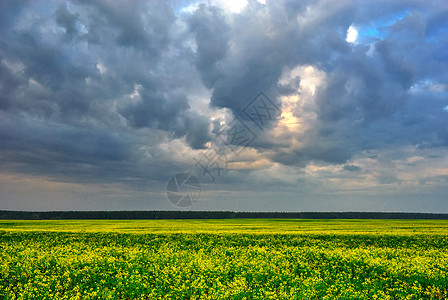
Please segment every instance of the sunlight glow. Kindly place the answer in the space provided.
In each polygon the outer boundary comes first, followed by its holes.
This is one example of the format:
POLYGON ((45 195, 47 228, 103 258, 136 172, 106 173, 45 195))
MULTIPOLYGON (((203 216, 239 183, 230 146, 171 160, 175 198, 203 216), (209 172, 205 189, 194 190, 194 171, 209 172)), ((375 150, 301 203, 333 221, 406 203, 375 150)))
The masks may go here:
POLYGON ((351 26, 350 26, 347 31, 346 41, 350 43, 355 43, 357 39, 358 35, 358 32, 355 27, 351 26))
POLYGON ((299 119, 295 116, 293 112, 297 102, 299 101, 299 99, 298 95, 295 95, 287 97, 282 97, 282 111, 280 120, 279 124, 285 126, 289 129, 295 131, 298 129, 299 125, 299 119))
POLYGON ((245 0, 215 0, 216 5, 231 13, 239 13, 246 7, 248 2, 245 0))

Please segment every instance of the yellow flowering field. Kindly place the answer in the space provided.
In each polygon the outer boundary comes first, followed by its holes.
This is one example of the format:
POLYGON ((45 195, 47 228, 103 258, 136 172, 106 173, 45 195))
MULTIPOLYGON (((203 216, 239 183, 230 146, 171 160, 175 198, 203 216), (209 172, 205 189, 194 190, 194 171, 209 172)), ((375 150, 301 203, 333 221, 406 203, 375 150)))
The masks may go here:
POLYGON ((42 221, 0 221, 0 299, 448 299, 448 221, 372 220, 315 220, 247 219, 243 220, 70 220, 42 221))

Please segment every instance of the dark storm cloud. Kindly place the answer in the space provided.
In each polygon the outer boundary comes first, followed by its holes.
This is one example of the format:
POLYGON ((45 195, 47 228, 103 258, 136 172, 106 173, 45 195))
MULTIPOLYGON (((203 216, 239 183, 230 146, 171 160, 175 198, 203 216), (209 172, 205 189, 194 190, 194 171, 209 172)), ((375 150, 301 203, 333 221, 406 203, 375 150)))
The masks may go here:
POLYGON ((177 70, 177 74, 166 73, 176 68, 176 60, 189 53, 181 48, 177 50, 177 56, 160 58, 171 42, 170 35, 175 17, 169 6, 163 2, 140 2, 133 5, 105 1, 85 2, 68 2, 56 1, 43 3, 15 3, 2 2, 2 36, 0 40, 0 106, 2 120, 0 148, 3 170, 40 174, 82 181, 88 178, 93 181, 134 177, 142 180, 166 178, 165 170, 172 171, 180 166, 170 166, 170 161, 166 154, 156 152, 158 144, 167 139, 184 137, 192 148, 202 148, 209 138, 209 120, 191 110, 183 88, 194 81, 183 80, 191 70, 177 70), (144 144, 151 146, 152 162, 139 148, 144 144), (131 99, 138 86, 138 102, 131 99), (144 128, 160 130, 148 134, 144 128))
MULTIPOLYGON (((278 83, 284 71, 299 66, 312 66, 326 75, 313 98, 315 118, 300 136, 273 137, 268 126, 251 145, 268 158, 283 165, 302 167, 313 161, 345 165, 345 171, 361 171, 347 162, 362 151, 407 146, 423 149, 446 147, 448 143, 448 113, 442 108, 447 106, 448 59, 446 48, 448 41, 448 8, 444 1, 435 1, 430 4, 417 1, 267 1, 266 6, 252 0, 238 15, 212 4, 200 4, 190 12, 179 12, 164 1, 134 1, 118 2, 98 1, 0 1, 0 109, 2 120, 0 154, 8 170, 49 174, 61 174, 81 180, 87 174, 118 180, 125 177, 163 179, 179 167, 174 149, 163 153, 161 146, 175 139, 184 139, 191 149, 202 149, 211 138, 211 129, 217 127, 208 113, 200 110, 199 97, 209 92, 210 109, 229 108, 235 116, 245 117, 241 110, 262 90, 281 108, 281 96, 303 93, 297 90, 303 80, 300 76, 285 84, 278 83), (352 24, 360 33, 355 44, 345 41, 347 30, 352 24), (301 145, 292 147, 292 138, 297 138, 301 145)), ((395 176, 387 174, 377 180, 382 183, 397 183, 395 176)), ((293 111, 299 118, 301 110, 293 111)))
POLYGON ((120 113, 127 118, 131 125, 136 128, 140 128, 144 127, 160 129, 172 132, 174 138, 179 138, 186 135, 186 140, 191 147, 195 149, 203 148, 205 143, 210 140, 209 126, 210 126, 208 119, 194 112, 188 112, 189 105, 184 94, 175 93, 171 93, 166 96, 162 94, 156 94, 150 91, 142 90, 141 95, 141 101, 133 105, 128 105, 124 107, 120 113))
POLYGON ((20 82, 20 80, 15 77, 6 66, 2 63, 2 58, 0 55, 0 80, 2 83, 0 86, 0 109, 2 110, 6 110, 9 108, 13 91, 19 86, 20 82))
POLYGON ((282 26, 281 18, 276 19, 279 23, 277 28, 272 28, 275 34, 271 39, 265 29, 270 28, 268 11, 256 2, 252 2, 247 10, 243 12, 241 16, 235 17, 229 25, 223 15, 223 11, 216 8, 203 5, 193 14, 189 20, 190 27, 195 36, 198 47, 197 67, 206 86, 213 89, 211 104, 218 107, 226 107, 231 108, 235 115, 241 115, 242 108, 260 91, 264 91, 269 94, 273 92, 272 88, 277 82, 283 68, 287 62, 284 56, 290 56, 295 48, 282 48, 282 40, 286 38, 290 32, 289 28, 282 26), (282 30, 281 36, 276 35, 282 30))
MULTIPOLYGON (((240 116, 244 106, 260 90, 266 91, 276 102, 279 95, 292 93, 293 87, 277 85, 283 68, 304 64, 314 65, 325 71, 328 76, 327 88, 319 90, 317 97, 319 121, 305 139, 314 140, 301 150, 305 160, 322 160, 333 163, 343 163, 355 153, 369 147, 369 142, 362 137, 370 135, 369 123, 379 119, 388 119, 405 106, 409 88, 417 81, 413 62, 415 58, 403 59, 400 54, 409 42, 405 40, 393 41, 401 34, 415 43, 413 31, 421 32, 420 23, 411 17, 403 20, 405 33, 400 33, 399 25, 392 26, 389 39, 377 41, 373 46, 376 52, 372 55, 368 45, 350 45, 345 40, 345 33, 350 24, 359 20, 369 22, 384 14, 389 15, 419 6, 412 3, 390 5, 386 3, 382 12, 375 8, 370 13, 369 8, 373 3, 358 5, 354 2, 334 7, 334 11, 326 11, 321 3, 306 5, 296 5, 269 3, 265 6, 252 1, 241 14, 233 18, 222 18, 223 11, 202 4, 189 20, 190 27, 195 36, 198 47, 196 63, 204 84, 213 90, 211 105, 231 108, 234 114, 240 116), (310 10, 316 17, 300 24, 297 20, 305 17, 310 10)), ((296 156, 279 152, 275 161, 287 164, 297 162, 296 156)), ((274 145, 258 140, 255 144, 276 148, 274 145)))
MULTIPOLYGON (((303 64, 314 65, 327 74, 326 86, 319 89, 316 97, 318 121, 306 134, 304 147, 299 150, 304 160, 321 160, 331 163, 343 163, 360 151, 397 145, 443 144, 445 140, 446 116, 442 110, 435 92, 428 86, 418 95, 413 94, 414 89, 426 81, 445 84, 447 72, 439 66, 446 66, 447 61, 441 48, 447 37, 446 23, 441 17, 436 6, 424 6, 421 2, 405 1, 390 3, 384 2, 382 6, 372 2, 348 2, 328 11, 323 8, 323 2, 310 4, 306 9, 299 7, 296 11, 290 10, 286 13, 282 5, 269 3, 266 7, 254 8, 259 4, 252 4, 231 22, 234 50, 220 61, 220 75, 213 86, 212 104, 219 107, 230 107, 236 115, 240 113, 241 108, 256 91, 264 90, 274 97, 285 91, 283 86, 277 86, 282 68, 303 64), (405 16, 393 19, 391 23, 378 25, 385 35, 370 44, 363 44, 361 39, 356 45, 345 42, 346 29, 353 23, 361 31, 364 26, 370 26, 377 18, 392 17, 401 14, 405 16), (297 20, 311 11, 316 17, 307 23, 298 24, 297 20), (424 112, 410 109, 420 101, 424 101, 424 112), (436 137, 426 134, 434 130, 438 132, 436 137), (433 28, 438 28, 436 42, 433 28), (426 33, 426 24, 431 24, 431 28, 426 33), (430 70, 428 63, 435 68, 430 70)), ((274 159, 280 163, 295 164, 299 162, 294 156, 280 152, 274 159)), ((440 93, 446 96, 446 85, 440 93)), ((206 71, 204 77, 210 78, 206 71)), ((256 141, 261 146, 263 141, 256 141)))
MULTIPOLYGON (((169 34, 170 27, 175 18, 173 13, 167 2, 163 1, 138 1, 131 3, 129 3, 99 0, 95 1, 82 1, 80 2, 95 9, 95 15, 91 16, 93 23, 98 26, 97 21, 103 18, 106 20, 106 25, 118 29, 118 34, 114 33, 116 42, 119 46, 130 47, 134 47, 146 51, 150 55, 157 55, 165 49, 170 41, 169 34)), ((97 32, 94 28, 93 32, 97 32)))
POLYGON ((161 94, 154 93, 154 91, 143 89, 141 93, 141 101, 134 105, 127 105, 123 110, 122 115, 128 119, 132 126, 138 128, 145 127, 149 127, 165 129, 176 125, 166 121, 176 122, 176 118, 189 107, 185 95, 179 94, 172 94, 168 96, 161 94))
POLYGON ((68 38, 68 39, 72 39, 74 36, 78 34, 77 22, 78 20, 78 14, 72 14, 68 11, 66 6, 60 6, 57 10, 55 14, 56 14, 56 20, 57 24, 65 29, 65 32, 68 38))
POLYGON ((202 4, 189 19, 190 30, 194 33, 197 44, 197 48, 196 67, 200 70, 204 84, 209 88, 213 88, 216 83, 221 77, 221 69, 226 66, 221 65, 221 61, 226 58, 229 46, 228 42, 230 37, 229 27, 224 18, 222 10, 221 10, 216 7, 207 7, 206 5, 202 4))
MULTIPOLYGON (((100 167, 105 173, 108 164, 119 163, 128 159, 131 150, 129 146, 130 138, 109 132, 103 129, 79 128, 57 124, 48 123, 18 117, 10 118, 3 116, 1 123, 0 136, 2 142, 0 147, 3 158, 2 169, 6 171, 17 171, 34 174, 56 176, 61 180, 68 180, 85 181, 88 177, 91 182, 101 180, 100 178, 92 180, 100 167)), ((123 172, 119 172, 114 176, 119 178, 123 172)))
POLYGON ((22 119, 23 120, 4 120, 7 122, 2 122, 1 134, 2 140, 2 149, 11 153, 12 161, 20 162, 22 154, 28 155, 29 153, 42 151, 54 156, 61 155, 62 160, 68 162, 72 161, 86 163, 93 163, 98 160, 123 160, 127 158, 128 152, 126 137, 107 132, 100 129, 82 129, 65 126, 55 126, 51 123, 43 124, 22 119))

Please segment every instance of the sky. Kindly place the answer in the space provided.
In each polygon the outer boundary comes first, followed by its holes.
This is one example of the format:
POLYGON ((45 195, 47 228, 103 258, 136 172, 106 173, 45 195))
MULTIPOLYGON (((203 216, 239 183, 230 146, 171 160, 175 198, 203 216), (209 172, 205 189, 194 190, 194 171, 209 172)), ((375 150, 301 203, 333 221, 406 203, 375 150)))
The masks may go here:
POLYGON ((219 210, 242 211, 384 211, 448 213, 448 2, 444 0, 342 0, 296 0, 118 1, 0 0, 0 210, 219 210))

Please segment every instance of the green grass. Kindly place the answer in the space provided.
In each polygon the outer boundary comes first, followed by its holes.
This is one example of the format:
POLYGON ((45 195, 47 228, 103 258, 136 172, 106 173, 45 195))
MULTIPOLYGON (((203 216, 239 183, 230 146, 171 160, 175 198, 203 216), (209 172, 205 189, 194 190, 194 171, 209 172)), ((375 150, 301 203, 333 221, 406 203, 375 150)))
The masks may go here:
POLYGON ((116 220, 0 221, 0 299, 448 299, 448 222, 423 220, 281 220, 247 219, 243 220, 116 220))

